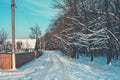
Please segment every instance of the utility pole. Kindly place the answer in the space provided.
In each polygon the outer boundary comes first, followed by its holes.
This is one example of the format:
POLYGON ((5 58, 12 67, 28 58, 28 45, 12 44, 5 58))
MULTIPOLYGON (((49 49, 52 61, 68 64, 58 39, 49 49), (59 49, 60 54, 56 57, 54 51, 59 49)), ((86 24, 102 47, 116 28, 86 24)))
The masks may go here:
POLYGON ((15 54, 15 4, 14 0, 11 0, 11 8, 12 16, 11 14, 12 18, 12 23, 11 21, 12 25, 12 68, 15 69, 16 69, 16 65, 15 54))

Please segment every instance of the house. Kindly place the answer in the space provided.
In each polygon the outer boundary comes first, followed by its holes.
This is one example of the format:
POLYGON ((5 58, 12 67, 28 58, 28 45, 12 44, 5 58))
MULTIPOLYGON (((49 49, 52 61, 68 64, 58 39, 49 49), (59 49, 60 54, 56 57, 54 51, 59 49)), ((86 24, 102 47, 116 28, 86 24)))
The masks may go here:
MULTIPOLYGON (((15 50, 17 51, 14 51, 19 53, 22 52, 29 52, 33 51, 35 47, 36 39, 15 39, 15 50)), ((6 52, 11 52, 12 50, 12 39, 7 39, 4 44, 5 45, 4 49, 8 51, 6 52)))

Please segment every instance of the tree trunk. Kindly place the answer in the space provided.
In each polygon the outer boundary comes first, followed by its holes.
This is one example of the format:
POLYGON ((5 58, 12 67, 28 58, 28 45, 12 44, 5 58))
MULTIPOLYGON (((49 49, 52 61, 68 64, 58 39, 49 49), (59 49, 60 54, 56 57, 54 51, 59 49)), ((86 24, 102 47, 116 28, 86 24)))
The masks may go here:
POLYGON ((111 61, 112 57, 112 49, 110 48, 108 49, 107 58, 107 64, 109 65, 111 61))
POLYGON ((108 41, 107 47, 108 45, 109 50, 108 48, 107 59, 107 64, 109 65, 111 61, 112 57, 112 52, 113 52, 112 48, 113 48, 110 38, 108 41))
POLYGON ((90 60, 92 63, 93 59, 93 53, 91 52, 90 54, 91 60, 90 60))
MULTIPOLYGON (((108 48, 107 59, 107 64, 110 64, 112 57, 112 39, 111 35, 107 32, 107 34, 109 37, 107 45, 109 49, 108 48)), ((109 9, 108 11, 109 5, 109 1, 108 0, 104 0, 105 4, 105 8, 106 18, 107 23, 106 21, 106 26, 108 30, 111 30, 111 26, 109 14, 109 9)))
POLYGON ((93 50, 90 50, 89 48, 90 59, 91 63, 94 59, 93 58, 93 50))

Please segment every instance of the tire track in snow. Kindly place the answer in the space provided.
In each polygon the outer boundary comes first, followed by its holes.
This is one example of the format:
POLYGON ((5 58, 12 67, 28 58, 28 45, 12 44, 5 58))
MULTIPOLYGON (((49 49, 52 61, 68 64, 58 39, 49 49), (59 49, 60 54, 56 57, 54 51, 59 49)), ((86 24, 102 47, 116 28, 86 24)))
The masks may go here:
MULTIPOLYGON (((54 64, 57 64, 59 71, 62 71, 62 80, 71 80, 68 76, 66 72, 66 68, 65 67, 64 62, 61 61, 59 57, 55 54, 53 54, 54 59, 56 59, 56 63, 54 64)), ((54 73, 54 70, 53 71, 54 73)))
POLYGON ((41 80, 45 80, 46 75, 47 77, 48 71, 52 66, 53 64, 53 60, 51 54, 48 54, 48 55, 50 59, 49 58, 49 63, 47 64, 45 68, 43 68, 39 75, 37 76, 39 76, 38 79, 41 80))
POLYGON ((65 80, 63 79, 68 80, 72 80, 67 76, 69 76, 66 71, 66 67, 64 63, 60 58, 61 57, 59 57, 55 54, 54 54, 58 61, 58 63, 61 63, 58 65, 62 67, 59 68, 62 70, 64 78, 62 79, 65 80))
POLYGON ((47 66, 40 72, 42 74, 39 74, 39 80, 51 80, 49 79, 55 80, 59 80, 57 79, 62 80, 70 80, 70 79, 67 74, 66 71, 65 67, 63 63, 59 58, 60 57, 56 56, 56 54, 52 53, 54 54, 49 54, 50 60, 47 66))
MULTIPOLYGON (((60 55, 55 54, 57 57, 62 63, 65 67, 67 73, 66 73, 70 78, 71 80, 75 79, 73 80, 82 80, 86 78, 86 74, 89 73, 88 78, 94 79, 94 77, 96 74, 95 73, 91 71, 91 67, 83 64, 78 64, 74 62, 70 61, 67 59, 66 59, 60 55)), ((68 78, 68 80, 69 80, 69 79, 68 78)))

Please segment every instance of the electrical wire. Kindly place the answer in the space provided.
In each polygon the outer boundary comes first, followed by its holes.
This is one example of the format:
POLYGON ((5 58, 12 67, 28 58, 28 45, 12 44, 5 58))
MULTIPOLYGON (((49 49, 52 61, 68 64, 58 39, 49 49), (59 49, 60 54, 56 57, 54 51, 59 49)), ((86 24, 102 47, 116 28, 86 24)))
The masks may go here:
POLYGON ((27 21, 30 25, 34 24, 32 20, 33 20, 33 17, 32 19, 29 13, 30 13, 28 10, 28 8, 26 8, 24 2, 21 0, 16 0, 17 9, 18 7, 23 13, 27 21))

